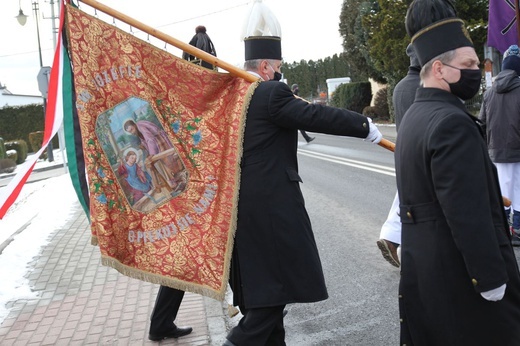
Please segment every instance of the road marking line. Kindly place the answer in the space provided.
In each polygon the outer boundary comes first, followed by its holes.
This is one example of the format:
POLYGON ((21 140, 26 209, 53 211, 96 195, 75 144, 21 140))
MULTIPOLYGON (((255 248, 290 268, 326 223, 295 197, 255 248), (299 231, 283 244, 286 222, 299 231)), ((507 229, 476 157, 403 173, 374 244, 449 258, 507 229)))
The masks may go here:
POLYGON ((340 164, 370 171, 395 177, 395 168, 354 160, 330 155, 311 151, 300 149, 298 149, 298 153, 306 156, 326 161, 340 164))

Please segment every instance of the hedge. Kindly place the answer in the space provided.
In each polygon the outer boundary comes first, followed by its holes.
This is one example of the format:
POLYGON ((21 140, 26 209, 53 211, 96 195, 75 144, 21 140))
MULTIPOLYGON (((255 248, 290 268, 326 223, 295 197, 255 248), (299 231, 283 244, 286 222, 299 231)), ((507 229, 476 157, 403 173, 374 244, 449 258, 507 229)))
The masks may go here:
POLYGON ((4 139, 0 137, 0 159, 2 159, 6 158, 6 150, 4 142, 4 139))
POLYGON ((5 142, 5 146, 7 151, 11 150, 15 150, 17 154, 16 163, 19 164, 24 163, 27 157, 28 151, 28 149, 27 142, 22 139, 20 139, 13 141, 5 142))
MULTIPOLYGON (((29 136, 30 133, 44 130, 44 121, 43 106, 40 104, 30 104, 32 105, 18 106, 8 106, 0 108, 0 135, 4 140, 5 142, 19 139, 23 139, 26 143, 30 143, 29 136)), ((58 136, 55 136, 52 141, 54 149, 59 147, 58 136)))
POLYGON ((332 95, 331 105, 336 107, 343 108, 357 112, 361 114, 364 108, 370 105, 372 99, 372 95, 371 86, 370 82, 358 82, 356 83, 347 83, 339 85, 334 92, 333 97, 332 95))

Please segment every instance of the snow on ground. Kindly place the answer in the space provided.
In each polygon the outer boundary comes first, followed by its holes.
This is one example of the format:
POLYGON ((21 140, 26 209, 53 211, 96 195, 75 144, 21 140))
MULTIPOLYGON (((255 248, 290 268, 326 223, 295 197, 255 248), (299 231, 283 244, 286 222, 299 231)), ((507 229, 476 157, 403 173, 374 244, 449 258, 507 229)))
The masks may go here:
MULTIPOLYGON (((5 304, 16 300, 36 297, 37 293, 32 291, 28 281, 25 277, 28 272, 28 265, 40 252, 41 248, 47 244, 49 236, 54 231, 64 225, 72 215, 72 206, 78 201, 68 174, 31 183, 26 183, 17 199, 0 223, 0 324, 8 316, 9 310, 5 304)), ((59 151, 54 152, 55 163, 39 160, 34 167, 39 168, 63 162, 59 151)))

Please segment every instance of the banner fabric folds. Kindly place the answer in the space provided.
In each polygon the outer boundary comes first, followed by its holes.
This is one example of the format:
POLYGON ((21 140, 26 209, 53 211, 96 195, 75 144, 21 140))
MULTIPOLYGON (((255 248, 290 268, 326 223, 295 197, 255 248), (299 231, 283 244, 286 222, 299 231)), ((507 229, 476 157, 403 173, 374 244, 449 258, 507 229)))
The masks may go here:
POLYGON ((86 171, 88 175, 92 242, 99 245, 103 264, 114 268, 127 276, 201 294, 222 300, 226 290, 236 221, 243 133, 247 108, 256 84, 224 73, 215 72, 187 62, 67 4, 65 22, 76 98, 75 103, 80 126, 86 171))
POLYGON ((502 54, 506 51, 509 46, 514 44, 518 44, 518 40, 516 11, 516 7, 518 3, 518 0, 489 0, 488 37, 487 45, 496 48, 502 54))

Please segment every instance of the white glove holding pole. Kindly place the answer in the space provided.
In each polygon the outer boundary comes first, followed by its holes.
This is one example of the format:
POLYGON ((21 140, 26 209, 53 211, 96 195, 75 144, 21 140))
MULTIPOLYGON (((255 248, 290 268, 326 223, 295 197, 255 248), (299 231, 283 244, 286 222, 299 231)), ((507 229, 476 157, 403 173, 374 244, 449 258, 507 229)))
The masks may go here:
POLYGON ((372 119, 368 117, 367 117, 369 124, 369 133, 365 140, 365 141, 369 141, 375 144, 379 143, 383 137, 381 133, 376 126, 372 123, 372 119))
POLYGON ((497 301, 501 300, 504 296, 506 288, 506 284, 503 284, 503 285, 495 289, 484 292, 481 292, 482 297, 489 301, 497 301))

